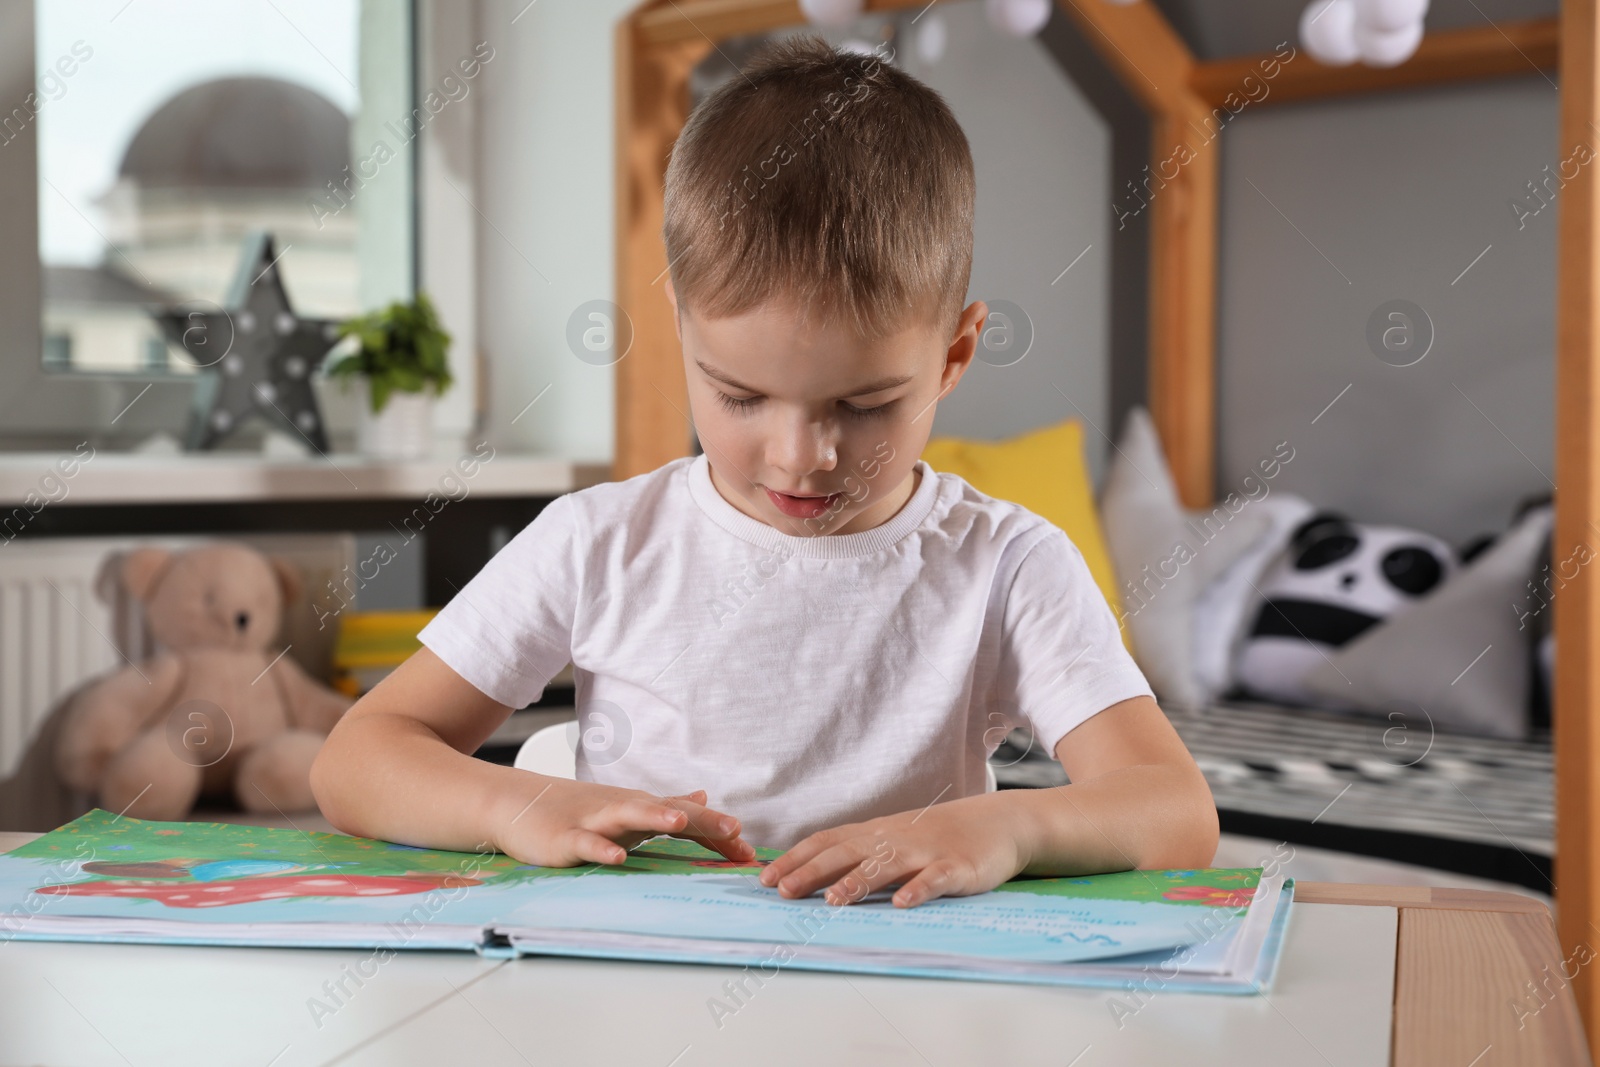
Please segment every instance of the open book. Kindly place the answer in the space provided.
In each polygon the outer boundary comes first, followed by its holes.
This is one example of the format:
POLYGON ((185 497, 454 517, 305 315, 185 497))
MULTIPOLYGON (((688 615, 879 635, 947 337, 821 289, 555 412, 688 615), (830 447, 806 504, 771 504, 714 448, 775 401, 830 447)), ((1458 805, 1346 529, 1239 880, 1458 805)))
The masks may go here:
POLYGON ((1262 876, 1261 868, 1126 872, 1078 877, 1015 879, 985 894, 933 900, 906 910, 888 902, 888 888, 849 905, 829 905, 821 894, 793 901, 757 882, 758 868, 781 852, 762 848, 753 864, 739 865, 690 842, 660 836, 635 847, 623 864, 562 868, 530 866, 500 853, 438 851, 343 835, 219 823, 143 821, 97 809, 0 857, 0 938, 224 945, 474 950, 486 956, 555 955, 754 966, 768 976, 783 968, 1039 983, 1249 993, 1270 987, 1292 899, 1292 880, 1262 876))

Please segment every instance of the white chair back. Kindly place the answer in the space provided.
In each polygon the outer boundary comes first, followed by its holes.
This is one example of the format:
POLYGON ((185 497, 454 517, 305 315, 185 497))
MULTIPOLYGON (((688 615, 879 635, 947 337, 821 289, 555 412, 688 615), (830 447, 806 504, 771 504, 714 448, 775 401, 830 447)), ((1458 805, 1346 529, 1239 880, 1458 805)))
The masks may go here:
POLYGON ((514 762, 516 768, 555 777, 575 779, 575 752, 578 735, 578 721, 574 719, 541 728, 528 737, 520 747, 514 762))

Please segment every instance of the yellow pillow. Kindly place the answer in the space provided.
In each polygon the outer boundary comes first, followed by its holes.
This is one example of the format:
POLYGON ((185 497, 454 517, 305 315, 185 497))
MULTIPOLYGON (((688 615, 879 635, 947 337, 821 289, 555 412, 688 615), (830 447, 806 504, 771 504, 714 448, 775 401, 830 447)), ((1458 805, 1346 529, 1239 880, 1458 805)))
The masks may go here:
MULTIPOLYGON (((1084 461, 1082 424, 1076 419, 1070 419, 1005 441, 989 442, 952 438, 931 438, 921 456, 934 470, 958 475, 984 494, 1019 504, 1059 526, 1081 552, 1096 583, 1119 619, 1120 597, 1095 504, 1090 476, 1084 461)), ((1132 650, 1126 625, 1121 626, 1124 645, 1132 650)))

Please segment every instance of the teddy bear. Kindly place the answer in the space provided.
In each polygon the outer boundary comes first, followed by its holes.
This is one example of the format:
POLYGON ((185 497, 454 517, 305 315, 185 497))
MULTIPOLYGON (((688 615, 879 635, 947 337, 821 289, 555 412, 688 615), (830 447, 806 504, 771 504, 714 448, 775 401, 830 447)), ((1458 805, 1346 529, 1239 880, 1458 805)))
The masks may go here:
POLYGON ((101 807, 137 818, 169 820, 184 819, 199 797, 232 794, 245 811, 284 814, 317 809, 309 783, 309 769, 325 738, 351 701, 316 682, 275 644, 284 608, 300 595, 300 577, 291 564, 238 543, 216 542, 177 553, 154 547, 134 550, 107 565, 141 607, 159 652, 152 658, 90 681, 68 699, 55 753, 56 771, 70 787, 96 794, 101 807))

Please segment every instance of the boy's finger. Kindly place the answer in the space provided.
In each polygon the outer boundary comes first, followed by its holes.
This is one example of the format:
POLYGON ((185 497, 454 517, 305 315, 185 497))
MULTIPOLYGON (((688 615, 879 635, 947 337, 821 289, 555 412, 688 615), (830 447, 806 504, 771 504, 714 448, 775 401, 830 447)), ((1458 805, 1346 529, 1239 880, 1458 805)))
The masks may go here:
POLYGON ((620 864, 626 860, 627 852, 620 845, 604 836, 593 831, 581 828, 573 828, 568 846, 579 861, 606 864, 620 864))
POLYGON ((685 834, 675 835, 694 842, 720 854, 730 861, 754 866, 758 864, 754 847, 740 838, 728 839, 710 839, 685 834))
MULTIPOLYGON (((741 863, 754 862, 756 854, 753 847, 741 839, 742 825, 735 817, 691 801, 685 801, 681 806, 688 818, 688 828, 681 832, 673 832, 672 836, 693 841, 724 856, 728 860, 741 863)), ((702 788, 689 796, 706 794, 702 788)))
POLYGON ((683 831, 686 827, 684 815, 680 810, 646 798, 630 798, 605 805, 582 820, 581 828, 615 841, 633 833, 642 834, 644 838, 683 831))
POLYGON ((916 876, 908 880, 896 891, 891 899, 896 907, 912 907, 938 897, 957 888, 951 865, 945 861, 936 861, 922 869, 916 876))
POLYGON ((832 839, 823 837, 821 833, 814 833, 793 846, 777 858, 763 870, 760 880, 764 885, 773 886, 782 878, 803 865, 821 853, 832 844, 832 839))
POLYGON ((614 809, 614 821, 619 830, 637 830, 658 833, 674 833, 687 829, 689 825, 689 814, 681 807, 672 803, 643 797, 627 800, 614 809))
POLYGON ((753 851, 745 852, 746 845, 739 840, 740 827, 738 820, 694 803, 666 798, 661 802, 641 797, 631 799, 608 810, 604 824, 590 827, 606 836, 615 838, 629 831, 640 831, 646 834, 663 834, 697 841, 736 862, 755 857, 753 851))
POLYGON ((684 811, 688 817, 688 826, 693 833, 709 838, 736 838, 742 830, 742 826, 737 818, 727 814, 691 801, 683 801, 674 805, 684 811))
MULTIPOLYGON (((781 895, 792 897, 805 897, 820 889, 842 880, 849 875, 855 875, 853 881, 858 883, 863 880, 861 869, 870 857, 857 841, 846 841, 825 849, 787 873, 780 872, 778 885, 781 895)), ((873 872, 877 877, 869 880, 881 885, 892 865, 874 861, 873 872)), ((850 886, 839 886, 840 895, 850 895, 850 886)), ((864 896, 865 892, 857 890, 856 895, 864 896)))
MULTIPOLYGON (((833 904, 846 904, 859 902, 876 891, 906 880, 912 875, 919 873, 915 865, 896 856, 885 862, 869 855, 824 890, 826 899, 833 904)), ((922 871, 950 872, 954 868, 948 860, 936 860, 922 871)), ((935 891, 924 896, 940 895, 935 891)), ((942 888, 942 881, 937 884, 942 888)))

